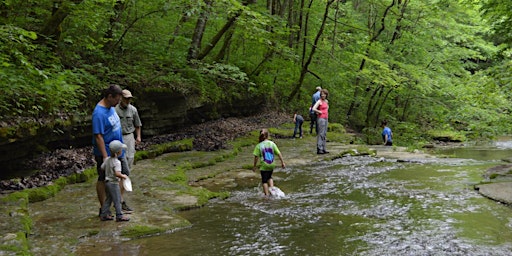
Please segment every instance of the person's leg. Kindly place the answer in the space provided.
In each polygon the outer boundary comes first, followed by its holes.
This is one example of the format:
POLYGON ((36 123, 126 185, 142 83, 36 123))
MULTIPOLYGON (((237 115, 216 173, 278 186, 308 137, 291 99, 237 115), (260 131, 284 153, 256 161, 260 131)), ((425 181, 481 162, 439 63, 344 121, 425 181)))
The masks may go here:
POLYGON ((110 187, 110 186, 107 185, 108 182, 104 182, 104 185, 106 197, 103 204, 101 208, 100 214, 100 218, 103 220, 112 220, 111 216, 110 215, 110 207, 112 203, 112 191, 110 187))
POLYGON ((127 148, 125 152, 125 156, 127 160, 129 170, 131 171, 133 166, 135 153, 136 153, 135 146, 135 138, 133 133, 128 134, 124 135, 123 136, 123 143, 127 145, 127 148))
MULTIPOLYGON (((126 203, 125 198, 125 190, 123 184, 122 186, 122 182, 119 182, 120 196, 120 201, 122 206, 122 210, 126 213, 132 213, 133 211, 133 209, 129 207, 126 203)), ((128 176, 130 175, 130 171, 126 157, 121 157, 123 158, 119 158, 119 159, 121 163, 122 170, 121 172, 126 175, 128 176)))
POLYGON ((293 134, 293 138, 295 138, 297 133, 298 133, 299 127, 299 121, 296 121, 295 124, 294 133, 293 134))
POLYGON ((300 121, 299 124, 299 137, 302 138, 303 136, 303 130, 302 129, 303 121, 300 121))
POLYGON ((327 120, 322 118, 319 118, 317 121, 319 131, 317 137, 317 154, 322 154, 326 151, 325 150, 326 132, 327 120))
POLYGON ((272 186, 273 184, 274 183, 271 180, 272 171, 260 171, 262 180, 262 185, 265 196, 269 196, 270 195, 269 186, 269 182, 272 182, 272 186))
POLYGON ((310 134, 312 134, 313 128, 313 127, 315 124, 316 118, 316 114, 311 114, 310 112, 310 134))
POLYGON ((130 170, 132 170, 134 162, 134 158, 132 157, 133 158, 128 158, 127 156, 127 160, 128 164, 130 170))
POLYGON ((111 193, 112 201, 114 205, 116 212, 116 221, 129 221, 129 218, 124 217, 121 205, 120 196, 120 188, 119 184, 108 182, 107 182, 106 186, 110 189, 111 193))
POLYGON ((323 138, 322 142, 323 148, 324 153, 330 153, 327 151, 326 144, 326 138, 327 138, 326 136, 328 128, 328 121, 329 120, 325 119, 325 122, 323 130, 323 138))
POLYGON ((265 196, 269 196, 270 194, 269 190, 269 186, 268 183, 263 183, 262 185, 265 196))
POLYGON ((105 180, 105 171, 101 169, 101 166, 103 162, 103 158, 100 156, 95 156, 95 160, 97 164, 96 168, 97 168, 98 179, 97 180, 96 187, 97 197, 100 204, 100 210, 103 205, 106 199, 105 180))

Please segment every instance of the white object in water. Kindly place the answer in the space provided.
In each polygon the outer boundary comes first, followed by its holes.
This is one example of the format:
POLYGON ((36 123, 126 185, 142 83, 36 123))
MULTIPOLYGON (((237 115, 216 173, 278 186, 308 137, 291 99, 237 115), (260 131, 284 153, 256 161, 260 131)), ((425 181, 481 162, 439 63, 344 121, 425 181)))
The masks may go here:
POLYGON ((128 192, 132 191, 132 185, 131 181, 129 177, 126 177, 123 181, 123 186, 125 190, 126 191, 130 191, 128 192))
POLYGON ((272 196, 276 198, 283 198, 285 197, 285 193, 282 190, 275 186, 269 188, 269 191, 271 195, 272 196))

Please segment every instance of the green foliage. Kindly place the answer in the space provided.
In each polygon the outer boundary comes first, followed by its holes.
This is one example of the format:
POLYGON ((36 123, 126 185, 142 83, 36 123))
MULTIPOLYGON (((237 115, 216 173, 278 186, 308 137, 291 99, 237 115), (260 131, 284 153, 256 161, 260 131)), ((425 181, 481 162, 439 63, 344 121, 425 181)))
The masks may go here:
MULTIPOLYGON (((291 11, 286 6, 270 11, 264 2, 228 0, 216 1, 209 8, 204 1, 81 1, 76 4, 65 1, 56 7, 52 1, 28 2, 13 0, 3 2, 0 32, 0 103, 0 116, 19 122, 28 118, 55 118, 73 114, 85 116, 99 99, 99 93, 108 83, 116 83, 145 92, 167 91, 199 100, 198 104, 225 105, 236 108, 238 102, 263 99, 269 107, 291 112, 297 110, 306 117, 314 87, 321 86, 330 90, 330 121, 365 133, 365 142, 380 143, 378 125, 381 119, 392 120, 398 144, 409 144, 416 140, 428 139, 424 131, 430 129, 450 129, 462 131, 470 138, 489 137, 512 131, 506 124, 512 122, 510 115, 511 96, 510 31, 511 8, 507 1, 421 1, 396 2, 387 13, 387 4, 361 0, 357 5, 342 1, 331 7, 325 24, 321 24, 326 2, 314 0, 309 8, 301 10, 298 5, 291 11), (189 59, 191 43, 200 36, 200 52, 212 45, 212 50, 201 59, 189 59), (200 13, 210 14, 204 29, 196 29, 200 13), (287 14, 308 16, 307 24, 301 24, 287 14), (315 53, 307 70, 302 70, 314 48, 315 53), (322 25, 325 30, 314 46, 314 39, 322 25), (287 97, 297 88, 294 99, 287 97), (59 19, 55 7, 65 19, 59 19), (480 17, 480 10, 490 23, 480 17), (232 25, 226 22, 236 16, 232 25)), ((159 149, 137 153, 136 158, 143 159, 170 149, 159 149)), ((223 115, 213 108, 211 118, 223 115)))
POLYGON ((346 131, 343 125, 339 123, 332 123, 332 122, 328 124, 328 132, 335 132, 342 133, 346 133, 346 131))

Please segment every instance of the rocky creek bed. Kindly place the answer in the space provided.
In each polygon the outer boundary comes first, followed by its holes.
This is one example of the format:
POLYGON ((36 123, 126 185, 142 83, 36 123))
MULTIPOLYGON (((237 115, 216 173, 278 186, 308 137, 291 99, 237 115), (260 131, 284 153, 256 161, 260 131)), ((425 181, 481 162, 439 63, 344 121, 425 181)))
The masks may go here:
MULTIPOLYGON (((226 191, 236 186, 253 186, 258 183, 259 174, 254 173, 248 168, 252 163, 252 145, 234 149, 230 143, 236 138, 255 130, 265 127, 275 127, 292 120, 288 115, 279 113, 266 113, 255 117, 239 118, 229 118, 191 127, 175 133, 147 139, 137 150, 143 150, 153 145, 194 137, 194 150, 164 154, 152 159, 138 161, 132 173, 134 192, 127 194, 127 200, 136 211, 130 215, 131 221, 126 223, 100 222, 97 215, 99 205, 96 198, 94 177, 82 182, 68 185, 49 199, 31 204, 26 197, 15 197, 2 203, 5 214, 0 217, 0 227, 5 231, 1 238, 0 255, 32 254, 37 255, 73 254, 77 251, 97 251, 96 245, 104 245, 107 241, 114 246, 127 239, 134 239, 138 237, 176 231, 180 229, 190 227, 192 224, 178 215, 179 211, 201 206, 213 198, 222 198, 229 195, 226 191)), ((87 160, 92 158, 90 148, 66 150, 54 152, 33 161, 34 166, 49 166, 35 176, 26 179, 25 187, 39 187, 51 184, 55 179, 44 180, 41 176, 49 172, 59 177, 69 173, 75 173, 95 165, 87 160)), ((316 140, 314 135, 306 135, 303 140, 279 139, 280 147, 284 154, 288 166, 305 164, 315 161, 322 161, 341 156, 345 152, 359 146, 332 142, 327 143, 332 154, 326 155, 318 155, 314 154, 316 140)), ((407 152, 405 148, 375 146, 378 157, 393 158, 403 161, 437 157, 421 152, 407 152)), ((477 188, 490 198, 500 197, 504 194, 503 186, 512 188, 512 184, 502 178, 499 187, 483 184, 477 188)), ((508 177, 510 167, 490 169, 486 175, 493 176, 508 177)), ((505 203, 512 202, 511 193, 499 200, 505 203)), ((294 131, 290 128, 290 135, 294 131)))

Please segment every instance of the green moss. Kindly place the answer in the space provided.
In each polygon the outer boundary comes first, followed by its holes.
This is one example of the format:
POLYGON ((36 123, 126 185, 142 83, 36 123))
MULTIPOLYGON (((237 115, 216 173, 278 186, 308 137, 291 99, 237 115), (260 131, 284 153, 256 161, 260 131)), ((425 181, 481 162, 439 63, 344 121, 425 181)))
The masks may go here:
POLYGON ((210 199, 217 198, 225 199, 225 198, 229 197, 230 193, 228 192, 213 192, 207 189, 200 187, 188 187, 190 188, 186 191, 180 193, 184 193, 197 197, 197 207, 200 207, 206 204, 210 199))
POLYGON ((177 172, 166 177, 164 178, 169 181, 182 184, 186 184, 188 180, 188 179, 186 175, 184 170, 182 169, 178 169, 177 172))
POLYGON ((122 236, 130 238, 134 238, 146 236, 153 235, 165 232, 167 230, 165 229, 160 227, 152 226, 144 226, 138 225, 136 226, 130 227, 122 230, 121 233, 122 236))
POLYGON ((56 195, 63 187, 58 184, 51 184, 53 185, 48 185, 44 187, 33 188, 27 190, 29 201, 30 203, 43 201, 56 195))
POLYGON ((160 144, 151 146, 148 150, 144 151, 137 151, 134 158, 135 161, 152 158, 154 158, 165 153, 176 152, 190 151, 193 147, 193 139, 189 138, 189 139, 160 144))
POLYGON ((17 255, 31 255, 27 235, 25 232, 17 232, 16 234, 16 238, 12 240, 9 241, 9 244, 4 244, 0 245, 0 252, 5 251, 9 251, 14 253, 17 255))

